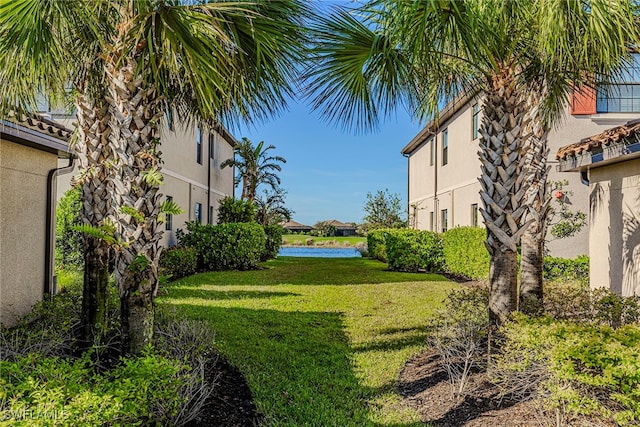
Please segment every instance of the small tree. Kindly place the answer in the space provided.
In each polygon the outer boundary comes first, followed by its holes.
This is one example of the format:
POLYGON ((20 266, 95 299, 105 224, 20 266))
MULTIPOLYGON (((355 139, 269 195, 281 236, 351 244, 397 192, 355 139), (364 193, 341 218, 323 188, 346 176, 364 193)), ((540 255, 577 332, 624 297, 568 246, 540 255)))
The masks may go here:
POLYGON ((293 211, 285 206, 285 201, 286 191, 279 187, 277 187, 271 192, 264 190, 262 196, 257 197, 254 201, 257 211, 256 216, 257 222, 266 227, 272 225, 276 225, 286 221, 290 221, 293 211))
POLYGON ((390 228, 399 228, 406 227, 407 223, 403 216, 402 207, 399 195, 396 193, 390 193, 388 189, 383 190, 378 190, 375 194, 367 193, 367 200, 363 209, 367 214, 364 218, 367 229, 390 228))

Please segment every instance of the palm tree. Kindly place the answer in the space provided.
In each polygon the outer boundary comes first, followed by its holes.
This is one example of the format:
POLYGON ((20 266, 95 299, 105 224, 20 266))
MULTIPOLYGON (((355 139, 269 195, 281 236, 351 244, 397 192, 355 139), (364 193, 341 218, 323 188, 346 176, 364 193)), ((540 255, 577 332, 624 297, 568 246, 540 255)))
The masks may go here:
POLYGON ((162 115, 171 110, 180 120, 201 122, 213 129, 221 123, 260 119, 279 111, 292 91, 290 86, 295 68, 290 65, 301 59, 305 38, 301 24, 308 10, 300 0, 241 2, 185 3, 171 0, 116 0, 61 2, 41 2, 37 0, 22 0, 0 4, 0 35, 3 48, 0 64, 10 66, 0 76, 3 85, 2 102, 6 107, 24 110, 35 105, 36 87, 53 96, 59 96, 68 81, 77 82, 75 100, 85 102, 88 108, 78 108, 79 114, 95 120, 80 122, 79 156, 89 159, 83 175, 89 181, 94 179, 94 169, 99 169, 100 184, 91 186, 89 191, 104 187, 103 193, 83 192, 85 206, 101 214, 89 219, 94 233, 117 249, 115 273, 120 295, 124 348, 138 353, 153 337, 154 299, 158 284, 157 269, 161 232, 159 228, 161 168, 158 129, 162 115), (57 78, 50 75, 58 70, 62 71, 57 78), (88 37, 76 37, 79 32, 88 37))
POLYGON ((265 227, 279 224, 283 222, 290 221, 293 211, 286 207, 285 202, 286 191, 278 187, 271 192, 263 191, 262 195, 255 198, 254 203, 256 207, 256 219, 258 223, 265 227))
POLYGON ((240 143, 235 146, 234 151, 234 158, 226 159, 221 165, 222 168, 229 167, 237 168, 236 185, 242 182, 242 191, 241 198, 254 202, 257 189, 260 184, 268 184, 274 191, 281 182, 279 177, 276 172, 281 172, 281 165, 278 163, 286 163, 286 159, 280 156, 270 156, 267 151, 277 148, 273 145, 264 146, 264 141, 261 141, 254 147, 249 139, 244 137, 240 143))
POLYGON ((353 13, 342 8, 317 25, 313 62, 307 74, 309 91, 313 96, 313 103, 328 119, 360 130, 375 128, 381 116, 386 115, 399 105, 407 107, 420 119, 437 114, 438 104, 461 93, 472 94, 481 92, 484 97, 480 144, 482 213, 487 230, 487 247, 491 255, 490 278, 490 320, 500 324, 517 306, 517 244, 533 220, 527 218, 527 190, 534 181, 535 162, 545 150, 527 151, 531 141, 525 141, 525 130, 538 125, 541 117, 545 126, 557 118, 574 84, 581 84, 592 73, 606 73, 620 64, 630 43, 638 39, 630 3, 625 1, 594 0, 583 2, 556 0, 532 0, 505 2, 500 0, 434 1, 373 0, 353 13), (535 94, 547 94, 541 100, 535 94))

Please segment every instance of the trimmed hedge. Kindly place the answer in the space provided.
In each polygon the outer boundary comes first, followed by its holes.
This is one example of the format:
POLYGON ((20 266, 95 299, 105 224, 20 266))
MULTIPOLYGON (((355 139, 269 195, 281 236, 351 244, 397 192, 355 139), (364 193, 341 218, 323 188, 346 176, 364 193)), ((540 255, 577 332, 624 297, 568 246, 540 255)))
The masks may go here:
POLYGON ((174 280, 191 275, 196 273, 198 268, 198 254, 195 248, 191 247, 183 247, 178 246, 162 250, 159 265, 161 270, 161 274, 170 276, 170 280, 174 280))
POLYGON ((282 237, 285 231, 283 227, 279 225, 272 225, 264 227, 264 229, 266 240, 265 248, 262 254, 261 259, 263 261, 276 258, 279 250, 282 243, 282 237))
POLYGON ((443 253, 447 271, 452 274, 462 276, 471 279, 486 279, 489 277, 490 257, 485 245, 486 237, 486 229, 475 227, 457 227, 446 231, 442 236, 443 242, 443 253))
POLYGON ((543 276, 546 280, 565 279, 573 279, 588 282, 589 278, 589 257, 586 255, 581 255, 574 259, 557 258, 548 256, 544 258, 543 271, 543 276))
POLYGON ((370 257, 377 259, 383 262, 387 262, 386 249, 386 237, 389 231, 393 231, 390 229, 377 229, 368 232, 367 237, 367 249, 370 257))
POLYGON ((386 241, 386 253, 390 270, 417 272, 422 270, 431 272, 442 271, 444 264, 444 260, 441 237, 436 232, 408 229, 400 229, 396 230, 387 230, 386 241))
POLYGON ((179 229, 178 240, 180 245, 192 247, 196 249, 198 260, 198 271, 245 270, 256 268, 265 249, 266 239, 263 227, 256 223, 229 223, 217 225, 204 225, 189 221, 186 225, 188 234, 179 229))

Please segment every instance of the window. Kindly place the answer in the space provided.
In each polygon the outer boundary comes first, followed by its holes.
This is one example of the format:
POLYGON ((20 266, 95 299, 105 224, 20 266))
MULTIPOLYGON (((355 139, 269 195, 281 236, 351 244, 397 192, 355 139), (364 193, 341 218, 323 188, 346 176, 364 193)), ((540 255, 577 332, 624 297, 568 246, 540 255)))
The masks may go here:
POLYGON ((202 223, 202 207, 201 203, 195 203, 194 215, 196 223, 202 223))
MULTIPOLYGON (((165 223, 165 230, 167 231, 171 231, 172 229, 172 215, 170 214, 166 214, 165 223)), ((173 200, 172 196, 166 196, 166 201, 169 202, 173 201, 173 200)))
POLYGON ((596 110, 598 113, 605 112, 640 112, 640 54, 633 54, 631 63, 622 70, 619 76, 609 85, 603 85, 598 87, 596 103, 596 110))
POLYGON ((173 131, 174 129, 173 114, 171 109, 168 109, 166 113, 166 125, 167 129, 173 131))
POLYGON ((202 164, 202 135, 200 127, 197 127, 196 132, 196 160, 198 164, 202 164))
POLYGON ((448 228, 448 210, 446 209, 442 210, 441 211, 441 225, 442 227, 441 232, 446 232, 448 228))
POLYGON ((445 129, 442 133, 442 166, 447 165, 448 163, 448 129, 445 129))
POLYGON ((435 148, 436 140, 434 137, 430 142, 430 166, 432 166, 434 165, 435 153, 435 148))
POLYGON ((214 159, 214 152, 215 144, 215 140, 213 132, 211 132, 210 131, 208 140, 209 150, 209 155, 210 159, 214 159))
POLYGON ((476 227, 478 226, 478 204, 472 204, 471 207, 471 226, 476 227))
POLYGON ((430 229, 430 231, 434 231, 435 224, 434 223, 434 213, 433 211, 429 213, 430 229))
POLYGON ((478 138, 479 136, 479 107, 478 103, 477 103, 473 105, 472 127, 472 139, 474 140, 478 138))
POLYGON ((208 222, 209 224, 213 224, 213 220, 214 210, 213 206, 210 206, 209 209, 209 213, 208 222))

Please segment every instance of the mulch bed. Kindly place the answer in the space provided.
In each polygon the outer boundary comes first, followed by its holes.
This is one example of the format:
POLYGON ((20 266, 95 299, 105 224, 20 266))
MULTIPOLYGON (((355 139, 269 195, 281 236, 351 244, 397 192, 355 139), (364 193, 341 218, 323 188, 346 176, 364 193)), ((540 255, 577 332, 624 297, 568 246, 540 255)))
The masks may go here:
POLYGON ((207 365, 206 379, 215 384, 214 393, 209 399, 203 411, 194 422, 190 423, 190 427, 207 427, 211 426, 228 427, 249 427, 259 425, 262 418, 253 402, 252 395, 244 377, 238 369, 218 354, 214 354, 207 365))
POLYGON ((567 417, 557 420, 555 412, 545 410, 541 402, 532 400, 522 402, 501 397, 499 388, 487 380, 485 373, 477 372, 471 375, 465 397, 454 397, 446 373, 440 364, 438 355, 433 350, 427 350, 408 361, 400 374, 399 383, 399 392, 408 404, 419 412, 422 421, 432 426, 499 427, 532 427, 536 426, 551 427, 556 425, 582 427, 610 427, 615 425, 603 420, 581 417, 567 417))

